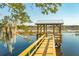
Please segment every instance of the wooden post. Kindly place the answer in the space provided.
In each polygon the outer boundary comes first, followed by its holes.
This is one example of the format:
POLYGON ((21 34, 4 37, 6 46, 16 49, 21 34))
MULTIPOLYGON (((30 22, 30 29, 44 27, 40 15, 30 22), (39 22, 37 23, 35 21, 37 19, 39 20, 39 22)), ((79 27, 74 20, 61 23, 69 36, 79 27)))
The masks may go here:
POLYGON ((62 44, 62 37, 61 30, 62 30, 61 27, 61 23, 60 25, 60 41, 62 44))
POLYGON ((47 24, 46 26, 46 38, 47 36, 47 24))
POLYGON ((52 25, 52 29, 53 33, 52 31, 54 37, 54 25, 52 25))
POLYGON ((39 37, 41 37, 42 27, 41 23, 40 25, 40 30, 39 37))
POLYGON ((39 31, 38 33, 39 29, 39 25, 37 25, 37 38, 38 40, 38 35, 39 31))
POLYGON ((53 24, 53 36, 55 33, 54 32, 55 28, 53 24))
POLYGON ((43 31, 43 35, 44 33, 44 26, 43 24, 43 30, 42 28, 43 31))
POLYGON ((45 24, 44 26, 43 24, 44 28, 43 31, 44 29, 44 35, 45 33, 45 24))
POLYGON ((45 28, 43 23, 42 28, 42 33, 45 34, 45 28))
POLYGON ((41 34, 43 34, 43 25, 41 25, 41 34))
POLYGON ((62 42, 61 37, 61 24, 59 24, 58 27, 58 34, 59 32, 58 36, 57 41, 60 47, 62 42))

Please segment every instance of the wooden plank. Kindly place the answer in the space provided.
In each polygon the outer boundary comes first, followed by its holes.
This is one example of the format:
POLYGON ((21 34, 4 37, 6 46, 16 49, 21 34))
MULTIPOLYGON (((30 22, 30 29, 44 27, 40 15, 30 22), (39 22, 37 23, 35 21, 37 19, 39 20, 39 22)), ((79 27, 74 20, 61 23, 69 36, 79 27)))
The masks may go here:
POLYGON ((35 54, 35 56, 42 56, 42 54, 35 54))
POLYGON ((44 42, 42 43, 40 47, 43 48, 45 48, 48 40, 45 38, 44 42))
POLYGON ((53 45, 50 45, 49 43, 48 48, 53 48, 53 45))
POLYGON ((39 48, 36 52, 35 54, 39 53, 43 54, 44 50, 44 48, 39 48))
POLYGON ((45 55, 47 56, 53 56, 53 53, 49 53, 47 54, 45 55))
POLYGON ((53 53, 54 52, 52 48, 48 48, 47 53, 48 54, 49 53, 53 53))
POLYGON ((44 48, 47 46, 44 44, 43 44, 39 47, 44 48))

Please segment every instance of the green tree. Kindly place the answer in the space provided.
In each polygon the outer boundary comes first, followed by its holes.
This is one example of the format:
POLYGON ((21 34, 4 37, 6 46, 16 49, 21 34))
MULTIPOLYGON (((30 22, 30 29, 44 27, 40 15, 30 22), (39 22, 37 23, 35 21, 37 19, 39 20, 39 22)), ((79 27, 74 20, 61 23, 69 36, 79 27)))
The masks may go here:
POLYGON ((9 12, 11 13, 10 17, 12 21, 18 22, 18 20, 23 23, 24 22, 28 22, 30 19, 26 12, 25 11, 25 4, 19 3, 2 3, 1 5, 0 3, 0 8, 3 8, 8 7, 9 12))
MULTIPOLYGON (((20 20, 22 22, 26 22, 30 21, 30 18, 25 10, 25 4, 21 3, 1 3, 0 6, 0 8, 8 7, 9 9, 10 14, 11 12, 11 16, 10 17, 14 19, 11 19, 17 21, 20 20)), ((55 13, 58 11, 58 7, 61 6, 61 3, 36 3, 31 5, 34 5, 39 8, 41 9, 42 14, 55 13)))
POLYGON ((58 11, 58 7, 59 7, 63 4, 59 3, 36 3, 35 6, 41 9, 42 14, 44 14, 48 15, 48 13, 54 13, 54 14, 58 11))

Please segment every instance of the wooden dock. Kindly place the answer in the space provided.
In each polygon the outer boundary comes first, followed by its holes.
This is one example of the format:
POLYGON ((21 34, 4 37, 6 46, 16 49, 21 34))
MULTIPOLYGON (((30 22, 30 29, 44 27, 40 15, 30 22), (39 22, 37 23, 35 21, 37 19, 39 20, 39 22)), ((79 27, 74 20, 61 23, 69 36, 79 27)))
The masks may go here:
POLYGON ((21 56, 60 56, 61 54, 60 48, 56 48, 55 45, 55 40, 54 36, 48 37, 50 36, 46 37, 45 35, 42 35, 41 37, 30 46, 23 51, 23 52, 18 55, 21 56))
POLYGON ((53 39, 49 37, 50 38, 46 37, 45 39, 38 49, 35 53, 34 56, 56 56, 56 53, 54 41, 53 39))

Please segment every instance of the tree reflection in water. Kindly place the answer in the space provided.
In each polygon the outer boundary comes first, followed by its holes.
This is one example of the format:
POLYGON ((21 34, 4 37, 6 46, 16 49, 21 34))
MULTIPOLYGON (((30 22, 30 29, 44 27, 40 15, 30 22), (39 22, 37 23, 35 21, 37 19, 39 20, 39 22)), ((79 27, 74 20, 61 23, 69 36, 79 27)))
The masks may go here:
POLYGON ((4 42, 4 46, 8 49, 9 53, 12 54, 12 49, 13 51, 12 43, 13 45, 16 41, 16 31, 17 27, 16 27, 15 23, 7 22, 4 26, 2 23, 2 27, 0 29, 0 39, 4 42))

